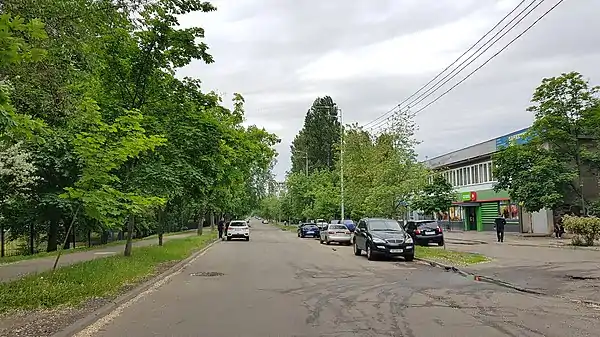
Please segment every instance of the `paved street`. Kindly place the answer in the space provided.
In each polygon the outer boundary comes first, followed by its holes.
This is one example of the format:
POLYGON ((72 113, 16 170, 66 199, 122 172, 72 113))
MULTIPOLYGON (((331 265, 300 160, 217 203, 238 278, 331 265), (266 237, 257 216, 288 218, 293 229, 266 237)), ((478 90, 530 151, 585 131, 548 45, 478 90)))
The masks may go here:
POLYGON ((477 244, 473 245, 455 244, 448 241, 447 247, 454 250, 484 254, 494 259, 491 263, 476 265, 464 269, 470 272, 497 278, 522 287, 543 292, 548 294, 576 299, 600 302, 600 252, 592 250, 583 250, 577 249, 522 246, 508 245, 509 238, 503 243, 492 242, 487 244, 477 244))
POLYGON ((600 329, 600 311, 559 299, 523 294, 489 284, 472 281, 457 274, 413 262, 395 261, 369 261, 364 257, 354 257, 350 247, 320 245, 318 240, 296 238, 294 233, 283 232, 270 226, 254 223, 251 242, 219 242, 166 284, 113 314, 110 318, 81 332, 76 336, 117 337, 178 336, 228 337, 307 336, 403 336, 407 337, 458 336, 465 337, 526 336, 597 336, 600 329), (215 272, 223 275, 207 277, 192 274, 215 272))
MULTIPOLYGON (((46 257, 19 261, 12 263, 4 264, 0 264, 0 282, 6 282, 18 279, 28 274, 38 273, 51 270, 57 256, 50 256, 46 257)), ((67 266, 76 263, 123 253, 124 245, 120 244, 91 250, 65 254, 61 255, 59 262, 59 266, 67 266)), ((154 245, 158 245, 158 238, 153 238, 133 242, 133 247, 140 247, 154 245)), ((186 236, 196 235, 196 231, 191 231, 168 236, 164 236, 164 241, 188 237, 186 236)))

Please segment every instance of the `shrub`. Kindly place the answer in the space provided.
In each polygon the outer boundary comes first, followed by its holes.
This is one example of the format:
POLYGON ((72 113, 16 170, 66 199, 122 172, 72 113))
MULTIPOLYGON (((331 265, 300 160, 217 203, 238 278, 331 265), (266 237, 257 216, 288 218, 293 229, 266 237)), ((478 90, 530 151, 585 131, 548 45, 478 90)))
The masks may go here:
POLYGON ((600 218, 596 217, 580 217, 565 215, 563 218, 563 222, 565 229, 574 234, 572 241, 573 245, 594 246, 594 241, 600 238, 600 218))

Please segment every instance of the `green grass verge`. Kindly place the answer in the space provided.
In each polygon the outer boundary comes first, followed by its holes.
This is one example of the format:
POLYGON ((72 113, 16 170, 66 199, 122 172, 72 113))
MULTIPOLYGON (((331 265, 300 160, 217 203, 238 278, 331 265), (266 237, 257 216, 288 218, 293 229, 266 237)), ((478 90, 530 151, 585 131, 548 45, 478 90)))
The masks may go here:
POLYGON ((285 231, 291 231, 296 229, 298 227, 292 226, 286 226, 282 224, 278 223, 272 223, 270 224, 276 227, 285 231))
POLYGON ((489 258, 481 254, 469 253, 447 250, 440 247, 428 247, 416 246, 415 257, 420 258, 434 260, 444 263, 447 263, 453 265, 465 266, 479 263, 490 262, 489 258))
MULTIPOLYGON (((41 258, 52 256, 56 256, 58 253, 58 251, 51 252, 41 252, 31 255, 22 255, 6 256, 0 259, 0 265, 5 264, 26 260, 41 258)), ((81 247, 79 246, 74 249, 62 250, 61 255, 69 254, 78 252, 82 252, 114 246, 120 245, 124 245, 126 242, 126 240, 118 240, 102 245, 95 245, 90 247, 86 246, 81 247)), ((158 240, 158 235, 156 234, 147 237, 133 240, 134 242, 146 240, 150 240, 154 239, 158 240)), ((185 233, 185 231, 181 232, 175 232, 165 233, 164 237, 185 233)))
POLYGON ((55 273, 49 272, 28 276, 18 280, 0 284, 0 312, 22 309, 51 308, 62 306, 75 306, 88 299, 101 297, 114 296, 123 290, 125 286, 136 284, 156 272, 161 264, 169 262, 182 260, 189 256, 195 251, 206 246, 216 239, 216 233, 208 232, 201 236, 194 236, 165 242, 163 246, 152 246, 133 248, 132 257, 114 256, 88 261, 57 269, 55 273))

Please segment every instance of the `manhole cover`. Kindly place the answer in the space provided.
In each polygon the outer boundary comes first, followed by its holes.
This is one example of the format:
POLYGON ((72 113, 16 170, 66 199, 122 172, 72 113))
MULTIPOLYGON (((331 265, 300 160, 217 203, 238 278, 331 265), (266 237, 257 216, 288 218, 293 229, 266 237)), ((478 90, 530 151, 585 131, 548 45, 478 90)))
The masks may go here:
POLYGON ((208 277, 213 277, 222 276, 225 274, 218 272, 197 272, 199 273, 194 273, 190 274, 191 276, 208 277))

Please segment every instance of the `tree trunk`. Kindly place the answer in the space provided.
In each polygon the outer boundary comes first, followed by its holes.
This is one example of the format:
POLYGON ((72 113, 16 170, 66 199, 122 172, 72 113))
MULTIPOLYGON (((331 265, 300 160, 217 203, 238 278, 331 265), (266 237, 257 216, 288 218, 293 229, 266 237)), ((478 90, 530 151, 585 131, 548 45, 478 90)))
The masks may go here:
MULTIPOLYGON (((69 234, 71 231, 77 218, 77 216, 81 206, 78 206, 78 207, 74 214, 70 224, 67 230, 63 244, 63 246, 66 245, 69 239, 69 234)), ((59 250, 57 255, 53 266, 52 271, 56 271, 55 270, 58 264, 61 254, 62 250, 59 250)))
POLYGON ((211 231, 214 231, 215 221, 215 215, 214 211, 211 211, 210 214, 210 223, 211 231))
POLYGON ((2 222, 0 222, 0 257, 4 257, 5 255, 5 242, 4 227, 4 223, 2 222))
POLYGON ((132 250, 132 242, 134 227, 134 215, 130 215, 129 218, 127 229, 127 241, 125 246, 124 255, 125 256, 131 256, 132 250))
POLYGON ((87 239, 88 247, 91 247, 92 245, 92 231, 90 230, 88 230, 87 235, 87 239))
POLYGON ((50 219, 50 222, 48 232, 48 242, 46 251, 48 252, 52 252, 57 250, 58 246, 58 233, 59 225, 57 220, 55 219, 50 219))
POLYGON ((70 249, 71 243, 70 230, 66 223, 64 224, 65 230, 65 236, 62 249, 65 250, 70 249))
POLYGON ((198 215, 198 220, 197 218, 198 224, 197 235, 201 236, 203 233, 204 211, 200 211, 198 215))
POLYGON ((160 208, 158 214, 158 245, 161 246, 163 245, 164 225, 165 216, 164 212, 165 213, 163 208, 160 208))

